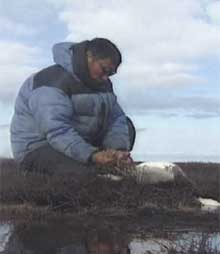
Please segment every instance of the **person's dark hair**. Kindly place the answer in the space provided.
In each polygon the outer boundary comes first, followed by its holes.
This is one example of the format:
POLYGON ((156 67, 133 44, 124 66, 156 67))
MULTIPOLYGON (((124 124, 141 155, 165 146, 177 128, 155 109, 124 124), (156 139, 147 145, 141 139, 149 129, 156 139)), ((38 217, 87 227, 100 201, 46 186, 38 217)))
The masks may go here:
POLYGON ((119 66, 122 60, 122 57, 120 52, 116 45, 109 40, 104 38, 95 38, 88 42, 87 50, 91 52, 93 56, 99 59, 110 58, 113 64, 117 66, 119 66))

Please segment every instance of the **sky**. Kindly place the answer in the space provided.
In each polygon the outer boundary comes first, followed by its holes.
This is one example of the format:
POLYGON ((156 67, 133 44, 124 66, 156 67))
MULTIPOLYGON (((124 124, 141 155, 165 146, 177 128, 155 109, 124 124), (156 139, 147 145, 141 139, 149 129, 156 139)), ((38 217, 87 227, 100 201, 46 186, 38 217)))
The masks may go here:
POLYGON ((115 93, 126 114, 132 118, 137 129, 137 137, 133 153, 134 159, 151 160, 156 156, 158 160, 162 159, 162 155, 169 155, 170 160, 179 155, 186 160, 196 159, 203 160, 209 156, 214 156, 220 160, 220 74, 219 70, 220 62, 220 0, 214 0, 111 0, 107 1, 97 0, 92 1, 86 0, 9 0, 5 1, 1 0, 0 5, 0 109, 1 118, 0 123, 0 156, 11 156, 8 127, 13 113, 16 95, 24 80, 33 73, 49 65, 53 64, 51 48, 53 44, 63 41, 69 41, 78 42, 96 37, 104 37, 113 41, 122 52, 123 62, 117 74, 112 77, 115 93))

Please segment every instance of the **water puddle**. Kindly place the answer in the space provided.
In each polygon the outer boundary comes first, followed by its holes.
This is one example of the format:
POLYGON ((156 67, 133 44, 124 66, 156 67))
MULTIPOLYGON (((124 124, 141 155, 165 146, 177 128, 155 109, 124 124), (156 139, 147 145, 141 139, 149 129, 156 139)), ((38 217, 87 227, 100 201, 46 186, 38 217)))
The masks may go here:
POLYGON ((2 253, 4 251, 5 247, 9 240, 10 236, 12 233, 12 229, 10 225, 8 224, 0 224, 0 253, 2 253))
POLYGON ((160 253, 190 253, 189 250, 196 251, 192 253, 200 253, 203 249, 207 251, 202 253, 220 253, 220 232, 214 232, 170 231, 166 231, 160 232, 160 230, 143 229, 143 225, 139 225, 133 222, 131 223, 112 222, 108 220, 103 220, 95 219, 92 221, 61 221, 45 222, 17 223, 12 225, 6 224, 0 224, 0 254, 7 254, 83 254, 89 253, 98 254, 142 254, 151 253, 155 254, 160 253), (168 252, 172 250, 174 252, 168 252))

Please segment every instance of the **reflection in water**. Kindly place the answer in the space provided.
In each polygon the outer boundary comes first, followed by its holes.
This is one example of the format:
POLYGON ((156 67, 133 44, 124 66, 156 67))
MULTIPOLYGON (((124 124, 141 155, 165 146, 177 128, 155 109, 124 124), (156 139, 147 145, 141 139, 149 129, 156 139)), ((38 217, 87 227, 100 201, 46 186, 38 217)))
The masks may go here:
MULTIPOLYGON (((200 233, 183 233, 165 232, 151 231, 149 227, 147 231, 140 230, 136 224, 127 225, 117 222, 113 224, 108 221, 93 221, 89 224, 87 220, 80 222, 76 222, 70 221, 66 222, 60 221, 54 221, 51 223, 22 223, 14 225, 10 235, 8 233, 10 228, 6 225, 0 226, 0 240, 5 243, 1 245, 0 253, 9 254, 128 254, 165 253, 172 253, 167 251, 173 248, 180 251, 175 253, 190 253, 185 250, 188 250, 203 245, 203 248, 212 248, 216 252, 203 252, 206 253, 220 253, 220 237, 219 233, 206 234, 200 233)), ((202 253, 196 251, 192 253, 202 253)))
POLYGON ((11 229, 10 225, 6 224, 0 224, 0 253, 3 252, 4 248, 5 249, 6 242, 7 243, 9 238, 11 234, 11 229))
POLYGON ((52 225, 44 224, 31 224, 33 225, 21 224, 15 225, 5 247, 4 254, 91 254, 126 254, 130 253, 129 246, 128 248, 129 241, 126 235, 121 232, 112 232, 111 229, 104 226, 92 228, 87 228, 79 224, 65 225, 62 223, 53 223, 52 225))

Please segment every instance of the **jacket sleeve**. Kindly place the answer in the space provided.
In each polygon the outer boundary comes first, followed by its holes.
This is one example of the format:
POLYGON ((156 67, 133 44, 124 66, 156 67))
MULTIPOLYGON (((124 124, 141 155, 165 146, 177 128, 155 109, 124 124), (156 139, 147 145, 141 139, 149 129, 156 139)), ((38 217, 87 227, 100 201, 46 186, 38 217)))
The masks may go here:
POLYGON ((92 153, 98 149, 85 141, 74 128, 72 125, 72 121, 73 113, 72 103, 68 96, 61 90, 57 88, 45 87, 36 88, 29 99, 29 107, 38 126, 40 131, 46 138, 49 144, 56 150, 76 160, 83 162, 87 162, 92 153))
POLYGON ((103 143, 103 147, 107 149, 108 148, 120 150, 129 150, 130 146, 129 132, 126 117, 123 111, 119 105, 116 101, 113 107, 112 113, 111 114, 107 132, 104 138, 103 143))

